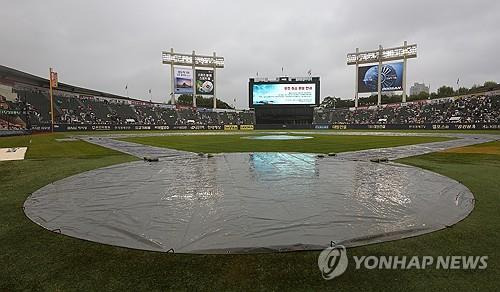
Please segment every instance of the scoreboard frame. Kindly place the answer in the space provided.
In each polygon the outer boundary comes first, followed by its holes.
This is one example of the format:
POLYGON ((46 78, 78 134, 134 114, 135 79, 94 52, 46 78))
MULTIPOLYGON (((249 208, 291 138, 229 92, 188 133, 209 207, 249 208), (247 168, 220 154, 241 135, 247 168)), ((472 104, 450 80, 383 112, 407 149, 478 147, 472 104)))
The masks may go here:
POLYGON ((263 78, 249 78, 249 108, 255 108, 270 107, 274 108, 283 107, 314 107, 319 106, 320 102, 320 77, 279 77, 275 79, 263 78), (260 85, 263 84, 313 84, 315 87, 315 104, 275 104, 257 105, 253 104, 253 85, 260 85))

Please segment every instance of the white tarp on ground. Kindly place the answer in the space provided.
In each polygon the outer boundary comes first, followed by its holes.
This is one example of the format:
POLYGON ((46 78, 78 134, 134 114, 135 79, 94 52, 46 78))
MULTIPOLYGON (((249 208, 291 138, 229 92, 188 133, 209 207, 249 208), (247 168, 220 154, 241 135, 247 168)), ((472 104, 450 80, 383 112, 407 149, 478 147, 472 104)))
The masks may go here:
POLYGON ((27 150, 27 147, 14 147, 10 148, 0 148, 0 161, 19 160, 24 160, 25 155, 27 150))

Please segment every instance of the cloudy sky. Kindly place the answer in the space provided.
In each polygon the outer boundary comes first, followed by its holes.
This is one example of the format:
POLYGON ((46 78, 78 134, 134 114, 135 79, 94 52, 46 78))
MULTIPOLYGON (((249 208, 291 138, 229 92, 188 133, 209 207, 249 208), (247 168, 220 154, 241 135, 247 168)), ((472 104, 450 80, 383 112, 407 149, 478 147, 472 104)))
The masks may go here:
POLYGON ((129 96, 149 100, 148 89, 152 88, 152 100, 161 102, 166 99, 170 90, 169 67, 161 64, 161 51, 173 48, 179 52, 211 54, 215 51, 225 58, 225 68, 218 72, 218 96, 240 108, 247 107, 248 78, 256 75, 274 77, 281 75, 281 67, 288 76, 306 76, 309 69, 321 79, 321 96, 335 95, 344 98, 353 98, 355 69, 346 65, 346 54, 358 47, 362 50, 376 49, 380 43, 384 47, 399 46, 404 40, 418 44, 418 58, 409 60, 408 83, 419 82, 431 83, 431 91, 444 84, 456 86, 457 77, 463 87, 490 80, 500 81, 500 1, 411 1, 347 1, 259 1, 206 0, 202 1, 124 1, 83 0, 79 1, 47 0, 1 0, 0 64, 45 77, 50 66, 57 70, 61 82, 123 95, 128 83, 129 96))

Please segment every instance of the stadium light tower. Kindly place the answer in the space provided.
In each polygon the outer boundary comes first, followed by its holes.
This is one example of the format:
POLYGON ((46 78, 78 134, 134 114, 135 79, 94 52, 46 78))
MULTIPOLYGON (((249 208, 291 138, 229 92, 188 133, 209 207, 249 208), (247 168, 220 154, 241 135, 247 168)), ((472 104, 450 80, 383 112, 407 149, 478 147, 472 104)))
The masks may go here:
POLYGON ((162 63, 171 65, 171 103, 175 105, 175 89, 177 85, 175 81, 174 71, 174 66, 191 67, 191 72, 192 83, 191 83, 193 99, 193 107, 196 107, 196 95, 197 91, 196 76, 196 67, 212 68, 213 72, 213 84, 209 91, 213 91, 213 107, 216 108, 216 68, 224 68, 224 58, 217 56, 214 51, 213 56, 197 55, 194 50, 189 54, 175 53, 172 47, 169 53, 168 51, 162 51, 162 63))
POLYGON ((347 65, 356 65, 355 94, 355 107, 358 108, 359 80, 359 65, 362 64, 378 63, 377 78, 378 105, 381 105, 382 79, 382 66, 383 62, 398 60, 403 60, 402 81, 402 102, 406 102, 406 79, 407 59, 417 57, 417 44, 408 45, 406 40, 403 45, 404 46, 385 49, 380 45, 378 50, 360 52, 358 47, 356 48, 356 52, 347 54, 347 65))

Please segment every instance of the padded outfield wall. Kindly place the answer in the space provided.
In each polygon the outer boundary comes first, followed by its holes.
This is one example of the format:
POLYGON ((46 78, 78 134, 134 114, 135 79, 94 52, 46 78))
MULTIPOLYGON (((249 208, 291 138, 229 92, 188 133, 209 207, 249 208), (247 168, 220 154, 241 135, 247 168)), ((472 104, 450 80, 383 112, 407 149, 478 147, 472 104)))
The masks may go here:
POLYGON ((500 129, 500 124, 474 123, 431 123, 427 124, 335 124, 319 125, 321 124, 314 125, 314 129, 377 129, 400 130, 420 130, 418 129, 427 130, 492 130, 496 130, 500 129))
MULTIPOLYGON (((500 124, 492 124, 478 123, 466 124, 442 123, 440 124, 284 124, 230 125, 125 125, 88 124, 84 125, 56 124, 53 131, 58 132, 89 131, 135 131, 162 130, 166 131, 177 130, 210 130, 214 131, 243 130, 268 130, 293 129, 339 130, 365 129, 388 130, 500 130, 500 124)), ((51 128, 50 125, 32 125, 32 132, 50 132, 51 128)))
POLYGON ((435 124, 307 124, 303 125, 283 124, 264 124, 266 125, 258 124, 254 126, 256 130, 286 129, 305 129, 328 130, 372 129, 383 130, 385 129, 390 130, 500 130, 500 124, 489 124, 481 123, 465 124, 443 123, 437 123, 435 124))
MULTIPOLYGON (((216 131, 240 130, 254 130, 254 125, 130 125, 124 124, 120 125, 96 124, 74 125, 76 124, 54 124, 54 131, 57 132, 87 131, 137 131, 142 130, 146 131, 151 130, 163 130, 167 131, 172 130, 212 130, 216 131)), ((34 125, 31 130, 34 132, 51 132, 51 125, 34 125)))

